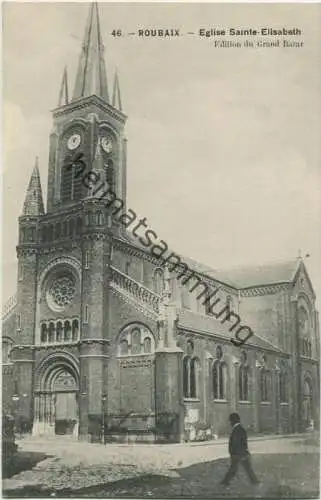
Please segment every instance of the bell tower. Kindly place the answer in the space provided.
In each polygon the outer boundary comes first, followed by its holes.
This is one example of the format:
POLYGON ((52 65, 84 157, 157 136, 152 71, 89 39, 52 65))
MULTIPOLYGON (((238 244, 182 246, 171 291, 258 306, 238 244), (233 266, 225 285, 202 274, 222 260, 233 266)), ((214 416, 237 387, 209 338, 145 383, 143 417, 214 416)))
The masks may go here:
POLYGON ((108 353, 110 342, 109 319, 109 289, 112 237, 121 228, 110 225, 109 209, 102 194, 111 191, 123 202, 122 208, 126 210, 126 140, 124 130, 126 117, 122 110, 118 74, 113 77, 111 98, 108 89, 108 83, 97 3, 91 3, 73 90, 70 95, 67 68, 63 73, 57 106, 53 111, 53 128, 50 135, 47 201, 47 210, 45 214, 37 160, 28 187, 22 213, 19 219, 19 240, 17 248, 19 271, 16 316, 17 344, 12 357, 15 364, 17 391, 28 395, 19 411, 28 422, 33 422, 33 432, 55 433, 55 391, 59 392, 59 385, 51 384, 47 369, 54 375, 61 369, 71 384, 73 420, 78 421, 73 432, 77 435, 86 437, 101 416, 102 394, 108 394, 108 353))
POLYGON ((126 139, 124 133, 126 117, 122 110, 118 74, 114 75, 112 98, 109 97, 107 74, 104 57, 104 47, 102 41, 97 3, 93 2, 90 7, 89 14, 85 30, 72 97, 69 97, 67 68, 64 70, 57 108, 53 110, 53 128, 50 137, 47 208, 48 213, 73 206, 89 197, 98 197, 102 193, 96 188, 104 183, 126 204, 126 139), (94 170, 94 175, 83 175, 94 170))

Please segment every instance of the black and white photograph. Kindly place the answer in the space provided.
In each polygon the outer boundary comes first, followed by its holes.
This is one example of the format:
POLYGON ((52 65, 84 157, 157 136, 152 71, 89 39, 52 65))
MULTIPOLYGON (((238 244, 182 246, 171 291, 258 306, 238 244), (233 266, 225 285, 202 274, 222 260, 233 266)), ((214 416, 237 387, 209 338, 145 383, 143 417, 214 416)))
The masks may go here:
POLYGON ((2 2, 2 324, 2 494, 4 498, 98 498, 311 499, 320 497, 320 339, 319 312, 321 305, 321 3, 50 2, 2 2))

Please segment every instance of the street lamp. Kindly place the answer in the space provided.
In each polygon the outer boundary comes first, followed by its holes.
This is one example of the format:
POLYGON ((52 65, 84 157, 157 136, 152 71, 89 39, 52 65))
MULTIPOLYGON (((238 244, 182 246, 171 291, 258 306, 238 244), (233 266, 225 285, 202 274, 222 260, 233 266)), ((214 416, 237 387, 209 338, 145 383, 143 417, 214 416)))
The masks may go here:
POLYGON ((102 407, 102 444, 105 444, 105 402, 107 399, 107 393, 106 395, 105 393, 101 395, 102 407))

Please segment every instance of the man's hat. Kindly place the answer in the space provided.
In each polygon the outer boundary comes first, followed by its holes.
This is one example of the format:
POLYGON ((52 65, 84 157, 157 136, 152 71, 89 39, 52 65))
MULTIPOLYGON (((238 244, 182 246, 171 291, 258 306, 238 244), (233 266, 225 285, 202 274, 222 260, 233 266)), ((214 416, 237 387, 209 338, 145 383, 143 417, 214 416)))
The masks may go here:
POLYGON ((238 413, 231 413, 229 417, 229 421, 233 424, 240 422, 240 417, 238 413))

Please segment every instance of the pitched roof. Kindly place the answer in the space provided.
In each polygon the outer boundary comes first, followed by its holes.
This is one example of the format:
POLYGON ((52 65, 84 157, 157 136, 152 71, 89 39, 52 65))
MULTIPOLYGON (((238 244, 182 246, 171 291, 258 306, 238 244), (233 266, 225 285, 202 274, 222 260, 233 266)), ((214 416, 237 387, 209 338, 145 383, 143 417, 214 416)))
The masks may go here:
MULTIPOLYGON (((227 340, 233 339, 233 335, 229 330, 227 324, 223 324, 220 320, 210 316, 205 316, 186 309, 180 309, 179 311, 178 328, 191 330, 197 333, 202 333, 214 335, 225 338, 227 340)), ((275 346, 268 340, 262 338, 255 333, 246 343, 247 345, 277 352, 282 352, 282 350, 275 346)))
POLYGON ((227 270, 213 271, 209 274, 214 276, 221 281, 228 283, 237 288, 240 289, 263 285, 268 285, 280 283, 289 283, 293 281, 296 273, 300 264, 300 259, 292 259, 294 260, 280 261, 259 265, 234 268, 227 270))
MULTIPOLYGON (((229 286, 236 289, 241 289, 265 285, 269 285, 281 283, 289 283, 293 281, 301 261, 299 258, 283 261, 277 261, 259 265, 232 268, 228 269, 216 270, 191 258, 175 253, 182 258, 182 263, 186 263, 191 269, 229 286)), ((127 231, 124 237, 120 238, 128 242, 147 253, 147 248, 140 244, 138 238, 133 236, 130 231, 127 231)), ((172 251, 170 248, 164 257, 168 256, 172 251)))

